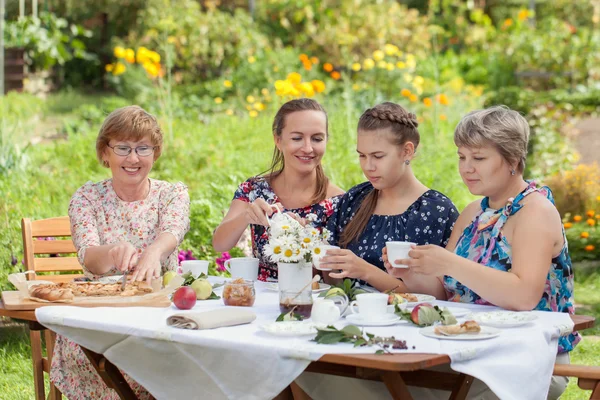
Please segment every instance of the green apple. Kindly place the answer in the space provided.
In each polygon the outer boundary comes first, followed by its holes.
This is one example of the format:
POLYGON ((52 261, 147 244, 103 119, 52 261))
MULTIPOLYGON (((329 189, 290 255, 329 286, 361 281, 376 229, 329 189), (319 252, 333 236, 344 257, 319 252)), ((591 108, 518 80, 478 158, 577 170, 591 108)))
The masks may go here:
POLYGON ((172 279, 173 277, 177 276, 177 272, 175 271, 167 271, 163 276, 163 286, 165 286, 166 287, 172 279))
POLYGON ((337 287, 333 287, 327 291, 326 298, 328 297, 332 297, 338 295, 344 295, 345 293, 343 289, 337 287))
POLYGON ((197 279, 191 284, 192 290, 193 288, 196 293, 196 295, 198 300, 204 300, 210 297, 210 296, 212 292, 212 287, 211 283, 204 279, 197 279))

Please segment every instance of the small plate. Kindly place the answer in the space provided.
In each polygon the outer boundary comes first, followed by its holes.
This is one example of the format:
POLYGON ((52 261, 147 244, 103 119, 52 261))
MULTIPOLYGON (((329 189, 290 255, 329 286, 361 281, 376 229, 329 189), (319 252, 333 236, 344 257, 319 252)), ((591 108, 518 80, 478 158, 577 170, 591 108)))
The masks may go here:
POLYGON ((492 312, 485 312, 473 313, 467 318, 473 319, 481 325, 484 325, 499 328, 509 328, 516 327, 528 324, 537 319, 537 315, 527 312, 499 311, 494 311, 492 312))
POLYGON ((363 326, 384 326, 393 325, 399 323, 407 323, 394 314, 387 313, 376 319, 366 319, 360 314, 351 314, 346 316, 346 320, 351 323, 356 325, 363 326))
MULTIPOLYGON (((312 293, 319 293, 330 289, 332 287, 328 284, 323 283, 319 283, 319 289, 314 289, 313 288, 312 293)), ((265 284, 265 289, 272 291, 279 291, 278 283, 268 282, 266 283, 265 284)))
POLYGON ((427 337, 444 340, 480 340, 494 338, 501 334, 501 330, 492 327, 482 326, 480 332, 475 334, 464 334, 445 336, 447 335, 439 335, 434 332, 434 326, 429 326, 418 330, 421 334, 427 337))
POLYGON ((284 321, 280 322, 276 322, 260 325, 258 326, 260 330, 273 335, 279 336, 290 337, 295 336, 316 335, 317 331, 315 326, 313 323, 298 321, 284 321))

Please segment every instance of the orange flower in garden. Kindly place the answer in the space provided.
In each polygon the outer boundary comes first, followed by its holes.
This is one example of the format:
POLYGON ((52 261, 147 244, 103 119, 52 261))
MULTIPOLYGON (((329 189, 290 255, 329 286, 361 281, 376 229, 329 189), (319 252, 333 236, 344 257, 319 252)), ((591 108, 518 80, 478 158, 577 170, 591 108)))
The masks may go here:
POLYGON ((340 72, 336 71, 334 71, 330 73, 331 77, 335 80, 339 80, 341 77, 341 76, 340 72))
POLYGON ((575 222, 579 222, 582 221, 582 216, 578 215, 575 215, 573 218, 573 219, 575 222))
POLYGON ((319 59, 318 58, 313 56, 313 57, 310 58, 311 63, 313 64, 317 64, 319 63, 319 59))
POLYGON ((580 235, 581 238, 585 239, 589 238, 589 233, 587 232, 582 232, 580 235))
POLYGON ((584 249, 589 252, 592 251, 596 250, 595 249, 595 246, 593 245, 586 245, 584 249))
POLYGON ((305 54, 300 54, 299 58, 300 60, 300 61, 304 62, 309 61, 309 59, 307 55, 305 54))
POLYGON ((311 83, 313 87, 315 92, 320 93, 322 93, 325 89, 325 84, 323 81, 319 80, 312 80, 311 83))
POLYGON ((401 93, 402 96, 407 97, 411 96, 412 93, 411 92, 409 89, 403 88, 405 89, 402 89, 400 93, 401 93))
POLYGON ((323 65, 323 69, 327 72, 332 72, 334 67, 333 66, 331 63, 324 63, 323 65))
POLYGON ((591 218, 593 218, 595 215, 595 211, 591 210, 588 210, 586 213, 587 216, 591 218))
POLYGON ((590 226, 594 226, 596 222, 595 219, 589 218, 591 219, 587 219, 586 223, 590 226))
POLYGON ((502 25, 502 29, 506 29, 513 25, 513 20, 510 18, 509 18, 505 20, 502 25))
POLYGON ((444 114, 440 114, 439 118, 441 121, 445 121, 447 120, 447 116, 444 114))
POLYGON ((563 225, 565 229, 568 229, 572 227, 572 223, 568 222, 567 223, 563 223, 565 224, 563 225))
POLYGON ((418 100, 418 96, 414 94, 412 94, 409 96, 409 100, 412 102, 417 102, 418 100))
POLYGON ((428 107, 432 106, 433 102, 432 102, 431 98, 427 97, 423 99, 423 102, 426 107, 428 107))
POLYGON ((441 104, 446 106, 449 105, 449 100, 447 96, 448 95, 443 94, 439 94, 437 97, 438 102, 441 104))
POLYGON ((312 65, 310 61, 306 60, 308 61, 303 61, 303 66, 305 70, 310 71, 312 69, 312 65))
POLYGON ((522 21, 526 20, 529 16, 529 11, 526 9, 521 9, 518 14, 518 18, 521 22, 522 21))

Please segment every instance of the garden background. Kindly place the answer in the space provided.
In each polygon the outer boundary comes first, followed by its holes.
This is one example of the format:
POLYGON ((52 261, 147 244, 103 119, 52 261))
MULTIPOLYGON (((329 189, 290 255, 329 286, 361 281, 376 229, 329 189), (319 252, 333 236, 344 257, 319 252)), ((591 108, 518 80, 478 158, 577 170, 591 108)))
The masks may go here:
MULTIPOLYGON (((86 181, 108 179, 110 171, 101 167, 95 157, 95 139, 103 118, 117 107, 137 103, 158 116, 165 133, 165 149, 150 176, 188 185, 191 199, 191 228, 181 248, 183 257, 211 260, 211 269, 218 274, 224 255, 213 251, 210 234, 220 221, 239 182, 268 168, 273 144, 270 128, 275 111, 283 102, 296 97, 314 97, 330 112, 330 138, 324 163, 330 179, 345 190, 364 180, 355 151, 356 121, 365 108, 387 99, 401 104, 418 114, 422 143, 413 167, 421 182, 448 195, 460 209, 473 199, 459 177, 452 129, 467 111, 501 103, 523 112, 533 129, 526 176, 551 186, 563 219, 576 272, 575 297, 579 313, 600 316, 600 171, 596 162, 600 148, 600 0, 288 0, 200 0, 107 0, 97 1, 47 0, 39 3, 39 15, 33 17, 29 2, 21 17, 18 1, 7 1, 4 41, 7 49, 22 49, 27 70, 22 93, 11 91, 0 100, 0 289, 10 288, 6 275, 23 269, 20 221, 66 215, 70 196, 86 181)), ((22 325, 0 320, 0 399, 33 399, 33 386, 28 337, 22 325)), ((586 338, 572 354, 572 362, 600 365, 599 327, 584 332, 586 338)), ((590 396, 571 382, 563 399, 584 399, 590 396)), ((243 242, 232 254, 240 254, 248 248, 243 242)))

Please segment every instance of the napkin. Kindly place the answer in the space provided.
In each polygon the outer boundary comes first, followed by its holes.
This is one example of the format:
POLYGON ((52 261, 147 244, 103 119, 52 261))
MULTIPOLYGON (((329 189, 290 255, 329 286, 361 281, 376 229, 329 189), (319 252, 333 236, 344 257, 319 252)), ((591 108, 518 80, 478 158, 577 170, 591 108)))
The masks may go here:
POLYGON ((167 318, 167 325, 179 328, 197 330, 208 329, 245 324, 250 323, 256 319, 256 315, 252 310, 237 308, 225 308, 202 312, 179 313, 172 315, 167 318))

